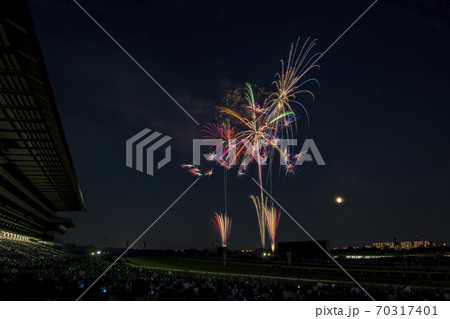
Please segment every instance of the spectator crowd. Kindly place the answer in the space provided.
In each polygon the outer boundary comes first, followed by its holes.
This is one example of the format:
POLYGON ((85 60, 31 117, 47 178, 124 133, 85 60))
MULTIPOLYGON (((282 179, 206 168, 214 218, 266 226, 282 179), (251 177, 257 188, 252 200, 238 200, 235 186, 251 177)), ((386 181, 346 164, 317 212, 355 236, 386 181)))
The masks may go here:
MULTIPOLYGON (((232 276, 156 270, 129 266, 119 261, 94 285, 83 295, 83 300, 207 300, 231 301, 260 300, 369 300, 368 296, 360 289, 356 287, 323 283, 307 284, 283 282, 240 276, 232 276)), ((104 257, 67 254, 46 246, 35 243, 0 238, 0 300, 75 300, 105 271, 112 261, 104 257)), ((408 288, 394 288, 370 288, 370 294, 377 300, 450 300, 450 289, 435 289, 419 290, 408 288)))

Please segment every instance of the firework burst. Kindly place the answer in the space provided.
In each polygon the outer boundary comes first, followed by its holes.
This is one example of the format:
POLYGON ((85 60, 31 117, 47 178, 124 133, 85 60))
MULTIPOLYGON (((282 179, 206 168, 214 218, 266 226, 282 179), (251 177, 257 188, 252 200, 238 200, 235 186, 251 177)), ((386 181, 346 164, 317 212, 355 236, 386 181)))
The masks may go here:
POLYGON ((296 171, 296 167, 295 165, 291 163, 287 163, 284 167, 285 171, 285 174, 286 176, 291 175, 295 175, 296 171))
POLYGON ((295 46, 292 42, 288 59, 286 63, 282 60, 282 70, 281 74, 277 74, 278 79, 272 83, 276 88, 275 92, 271 95, 268 101, 268 105, 269 111, 267 116, 271 125, 272 130, 277 131, 279 127, 286 127, 286 133, 288 136, 290 125, 284 126, 294 120, 296 126, 295 116, 293 119, 294 112, 291 103, 294 103, 302 107, 307 117, 309 126, 309 115, 304 105, 296 100, 296 95, 304 93, 309 95, 314 99, 315 97, 312 91, 302 87, 309 82, 319 83, 315 78, 304 79, 305 75, 311 70, 315 68, 320 68, 318 64, 313 64, 315 60, 321 53, 320 52, 310 55, 317 43, 317 39, 311 40, 311 38, 307 38, 298 54, 297 51, 300 37, 295 46))
MULTIPOLYGON (((208 123, 203 127, 204 138, 218 140, 221 145, 215 149, 211 145, 207 158, 211 161, 217 161, 215 165, 223 167, 224 177, 224 193, 225 213, 215 213, 214 222, 221 237, 223 247, 227 247, 227 241, 231 228, 231 219, 227 214, 227 204, 228 172, 234 165, 238 165, 237 177, 241 177, 248 173, 248 165, 256 163, 260 192, 259 196, 250 195, 257 214, 262 248, 265 249, 266 230, 270 238, 272 253, 275 249, 275 241, 280 215, 273 205, 269 206, 263 192, 263 175, 262 170, 268 162, 267 173, 270 189, 272 194, 272 167, 274 160, 274 156, 279 154, 286 175, 296 175, 296 164, 307 159, 305 152, 295 154, 292 147, 285 147, 281 140, 292 138, 297 125, 296 107, 304 110, 309 125, 309 116, 305 107, 301 102, 296 100, 298 96, 304 94, 309 95, 314 99, 314 93, 308 89, 309 83, 318 83, 317 79, 309 77, 310 70, 320 67, 315 63, 320 52, 314 53, 318 41, 308 38, 304 43, 299 45, 300 39, 291 44, 288 59, 281 62, 281 73, 277 74, 273 86, 272 93, 247 83, 244 88, 238 88, 228 93, 224 99, 224 107, 219 107, 221 122, 216 124, 208 123)), ((195 166, 188 164, 181 166, 194 176, 213 176, 213 169, 201 170, 195 166)))

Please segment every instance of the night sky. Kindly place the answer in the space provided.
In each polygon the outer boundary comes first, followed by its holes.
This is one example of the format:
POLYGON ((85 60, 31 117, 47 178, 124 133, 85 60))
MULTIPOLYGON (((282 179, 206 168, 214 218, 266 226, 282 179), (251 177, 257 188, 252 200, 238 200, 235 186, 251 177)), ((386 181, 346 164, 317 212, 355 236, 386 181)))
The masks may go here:
MULTIPOLYGON (((381 0, 320 60, 321 70, 313 73, 321 82, 314 103, 307 95, 298 97, 307 107, 311 121, 309 129, 300 111, 298 139, 314 138, 327 166, 304 165, 292 179, 282 175, 275 180, 274 197, 317 239, 329 239, 332 246, 361 245, 382 241, 423 239, 440 242, 449 240, 450 208, 449 184, 450 176, 449 155, 450 119, 449 88, 450 9, 446 1, 381 0), (332 199, 339 194, 348 200, 342 205, 336 205, 332 199)), ((59 213, 74 218, 77 227, 68 231, 63 241, 102 246, 107 236, 109 246, 124 247, 127 240, 131 242, 157 218, 194 179, 180 168, 179 164, 192 161, 192 138, 202 137, 201 131, 71 0, 30 0, 30 7, 88 213, 59 213), (146 127, 172 137, 172 161, 152 177, 125 166, 125 141, 146 127)), ((79 0, 81 4, 203 125, 215 117, 215 108, 228 90, 250 82, 269 89, 274 76, 280 69, 280 60, 287 58, 290 43, 311 36, 319 39, 319 50, 324 50, 370 5, 371 1, 272 1, 270 5, 262 1, 107 1, 79 0)), ((208 248, 220 241, 210 221, 214 211, 223 210, 223 173, 218 168, 212 177, 201 179, 142 239, 136 246, 158 249, 208 248)), ((237 180, 236 169, 229 173, 229 214, 234 218, 229 246, 233 248, 258 248, 259 238, 256 214, 249 196, 260 191, 248 176, 237 180)), ((308 240, 307 236, 283 213, 278 234, 278 241, 308 240)))

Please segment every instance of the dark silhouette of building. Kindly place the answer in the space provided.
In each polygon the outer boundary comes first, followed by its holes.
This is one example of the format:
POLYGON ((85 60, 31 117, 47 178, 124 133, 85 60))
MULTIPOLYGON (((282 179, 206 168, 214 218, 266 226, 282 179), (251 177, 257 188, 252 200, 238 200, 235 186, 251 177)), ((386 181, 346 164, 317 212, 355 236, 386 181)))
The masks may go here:
MULTIPOLYGON (((323 250, 313 241, 299 241, 295 242, 282 242, 278 243, 278 254, 280 258, 287 260, 288 256, 288 251, 291 255, 291 259, 294 260, 301 258, 318 257, 322 257, 326 258, 327 256, 323 250)), ((318 240, 317 242, 328 252, 329 250, 329 240, 318 240)))
POLYGON ((0 0, 0 236, 15 237, 27 237, 39 240, 50 241, 60 238, 67 228, 74 227, 74 222, 69 218, 57 217, 56 211, 85 211, 85 207, 54 98, 29 9, 26 0, 0 0))

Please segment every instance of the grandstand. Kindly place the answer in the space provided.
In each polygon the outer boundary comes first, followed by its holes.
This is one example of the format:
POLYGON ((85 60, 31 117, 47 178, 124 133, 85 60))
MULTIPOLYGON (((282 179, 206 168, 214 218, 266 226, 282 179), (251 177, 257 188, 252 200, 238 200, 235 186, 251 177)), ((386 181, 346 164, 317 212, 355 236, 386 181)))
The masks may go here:
POLYGON ((56 211, 85 211, 85 207, 54 98, 29 9, 26 0, 0 1, 0 236, 53 242, 64 234, 65 230, 76 225, 70 218, 57 217, 56 211))

